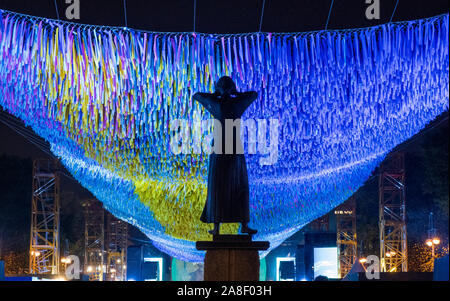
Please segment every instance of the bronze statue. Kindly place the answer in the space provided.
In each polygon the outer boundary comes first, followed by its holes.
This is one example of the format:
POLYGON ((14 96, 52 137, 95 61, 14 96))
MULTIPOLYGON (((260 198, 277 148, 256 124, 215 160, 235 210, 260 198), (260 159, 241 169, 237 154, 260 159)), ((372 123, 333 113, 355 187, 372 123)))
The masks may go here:
MULTIPOLYGON (((214 235, 219 235, 220 223, 233 223, 238 222, 242 224, 241 233, 246 233, 250 235, 255 234, 257 231, 248 227, 249 218, 249 189, 246 163, 244 154, 235 150, 243 145, 236 145, 241 142, 233 126, 233 137, 232 142, 227 140, 225 143, 221 143, 221 153, 210 153, 209 159, 207 197, 206 203, 202 214, 200 220, 205 223, 214 223, 214 229, 208 232, 214 235), (226 153, 226 143, 232 143, 232 152, 230 153, 230 144, 228 147, 228 153, 226 153)), ((225 120, 229 119, 233 121, 240 118, 248 107, 257 97, 257 92, 237 92, 235 84, 231 78, 227 76, 223 76, 215 83, 215 93, 195 93, 193 99, 199 102, 204 108, 210 112, 217 121, 222 125, 221 132, 222 141, 225 141, 225 120)), ((214 131, 219 130, 215 128, 214 131)))

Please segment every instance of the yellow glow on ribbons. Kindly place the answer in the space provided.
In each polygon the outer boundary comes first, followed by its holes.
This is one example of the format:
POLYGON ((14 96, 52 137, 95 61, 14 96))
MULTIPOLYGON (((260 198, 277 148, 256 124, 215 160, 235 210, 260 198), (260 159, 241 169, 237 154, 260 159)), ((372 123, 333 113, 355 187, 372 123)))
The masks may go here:
MULTIPOLYGON (((195 180, 180 179, 170 183, 145 179, 135 181, 135 192, 139 197, 139 199, 153 211, 155 219, 164 227, 166 234, 170 235, 176 238, 192 241, 205 240, 211 240, 211 236, 207 231, 212 229, 211 224, 205 224, 199 221, 205 203, 207 190, 206 185, 195 180)), ((237 234, 239 224, 235 223, 230 223, 221 225, 221 234, 237 234)))

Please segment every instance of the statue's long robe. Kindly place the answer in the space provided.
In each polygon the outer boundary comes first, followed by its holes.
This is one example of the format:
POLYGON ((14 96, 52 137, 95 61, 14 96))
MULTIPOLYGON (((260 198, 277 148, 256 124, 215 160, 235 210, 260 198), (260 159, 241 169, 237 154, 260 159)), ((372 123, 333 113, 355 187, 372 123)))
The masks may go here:
MULTIPOLYGON (((239 119, 250 104, 257 98, 257 92, 245 92, 230 96, 225 97, 207 93, 196 93, 193 98, 204 106, 213 116, 215 119, 221 123, 222 150, 221 154, 215 153, 210 154, 209 158, 207 199, 200 220, 206 223, 230 223, 234 222, 249 223, 249 189, 246 163, 244 154, 236 153, 237 143, 241 143, 239 133, 233 128, 233 150, 231 154, 226 154, 225 123, 226 119, 234 120, 239 119)), ((213 137, 218 137, 216 133, 213 137)), ((215 127, 214 131, 219 130, 215 127)))

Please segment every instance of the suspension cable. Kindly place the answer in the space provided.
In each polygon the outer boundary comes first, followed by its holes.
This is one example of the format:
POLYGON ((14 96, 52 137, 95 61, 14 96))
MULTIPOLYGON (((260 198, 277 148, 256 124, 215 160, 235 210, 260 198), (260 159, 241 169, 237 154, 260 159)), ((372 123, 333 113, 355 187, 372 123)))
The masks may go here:
POLYGON ((392 14, 390 19, 389 23, 391 23, 393 19, 395 13, 399 2, 399 0, 397 0, 392 14))
POLYGON ((58 1, 54 0, 55 9, 56 11, 57 19, 60 20, 60 18, 58 8, 57 2, 58 1))
POLYGON ((263 0, 262 10, 261 12, 260 21, 259 28, 259 32, 261 32, 263 19, 265 7, 265 0, 263 0))

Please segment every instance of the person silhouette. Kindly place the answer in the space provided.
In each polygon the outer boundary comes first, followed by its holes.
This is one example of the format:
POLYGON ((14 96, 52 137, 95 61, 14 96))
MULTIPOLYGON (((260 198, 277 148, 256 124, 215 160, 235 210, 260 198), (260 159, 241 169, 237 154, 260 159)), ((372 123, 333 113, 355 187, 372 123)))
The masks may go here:
MULTIPOLYGON (((248 227, 250 219, 249 214, 249 190, 247 169, 245 159, 242 149, 242 143, 235 127, 233 127, 233 139, 223 138, 227 137, 225 131, 225 120, 229 120, 233 121, 240 118, 245 111, 258 96, 257 92, 253 91, 245 92, 237 92, 235 84, 231 78, 227 76, 222 76, 215 84, 215 90, 214 94, 198 92, 193 95, 193 99, 200 103, 222 126, 214 128, 214 135, 215 139, 220 136, 224 142, 210 154, 209 159, 207 193, 207 199, 200 220, 205 223, 214 223, 214 229, 208 232, 213 235, 218 235, 220 231, 220 223, 241 223, 241 233, 245 233, 251 235, 256 233, 257 231, 248 227), (216 131, 221 131, 221 133, 216 133, 216 131), (230 143, 234 144, 226 146, 230 143)), ((214 141, 215 146, 218 141, 214 141)))

